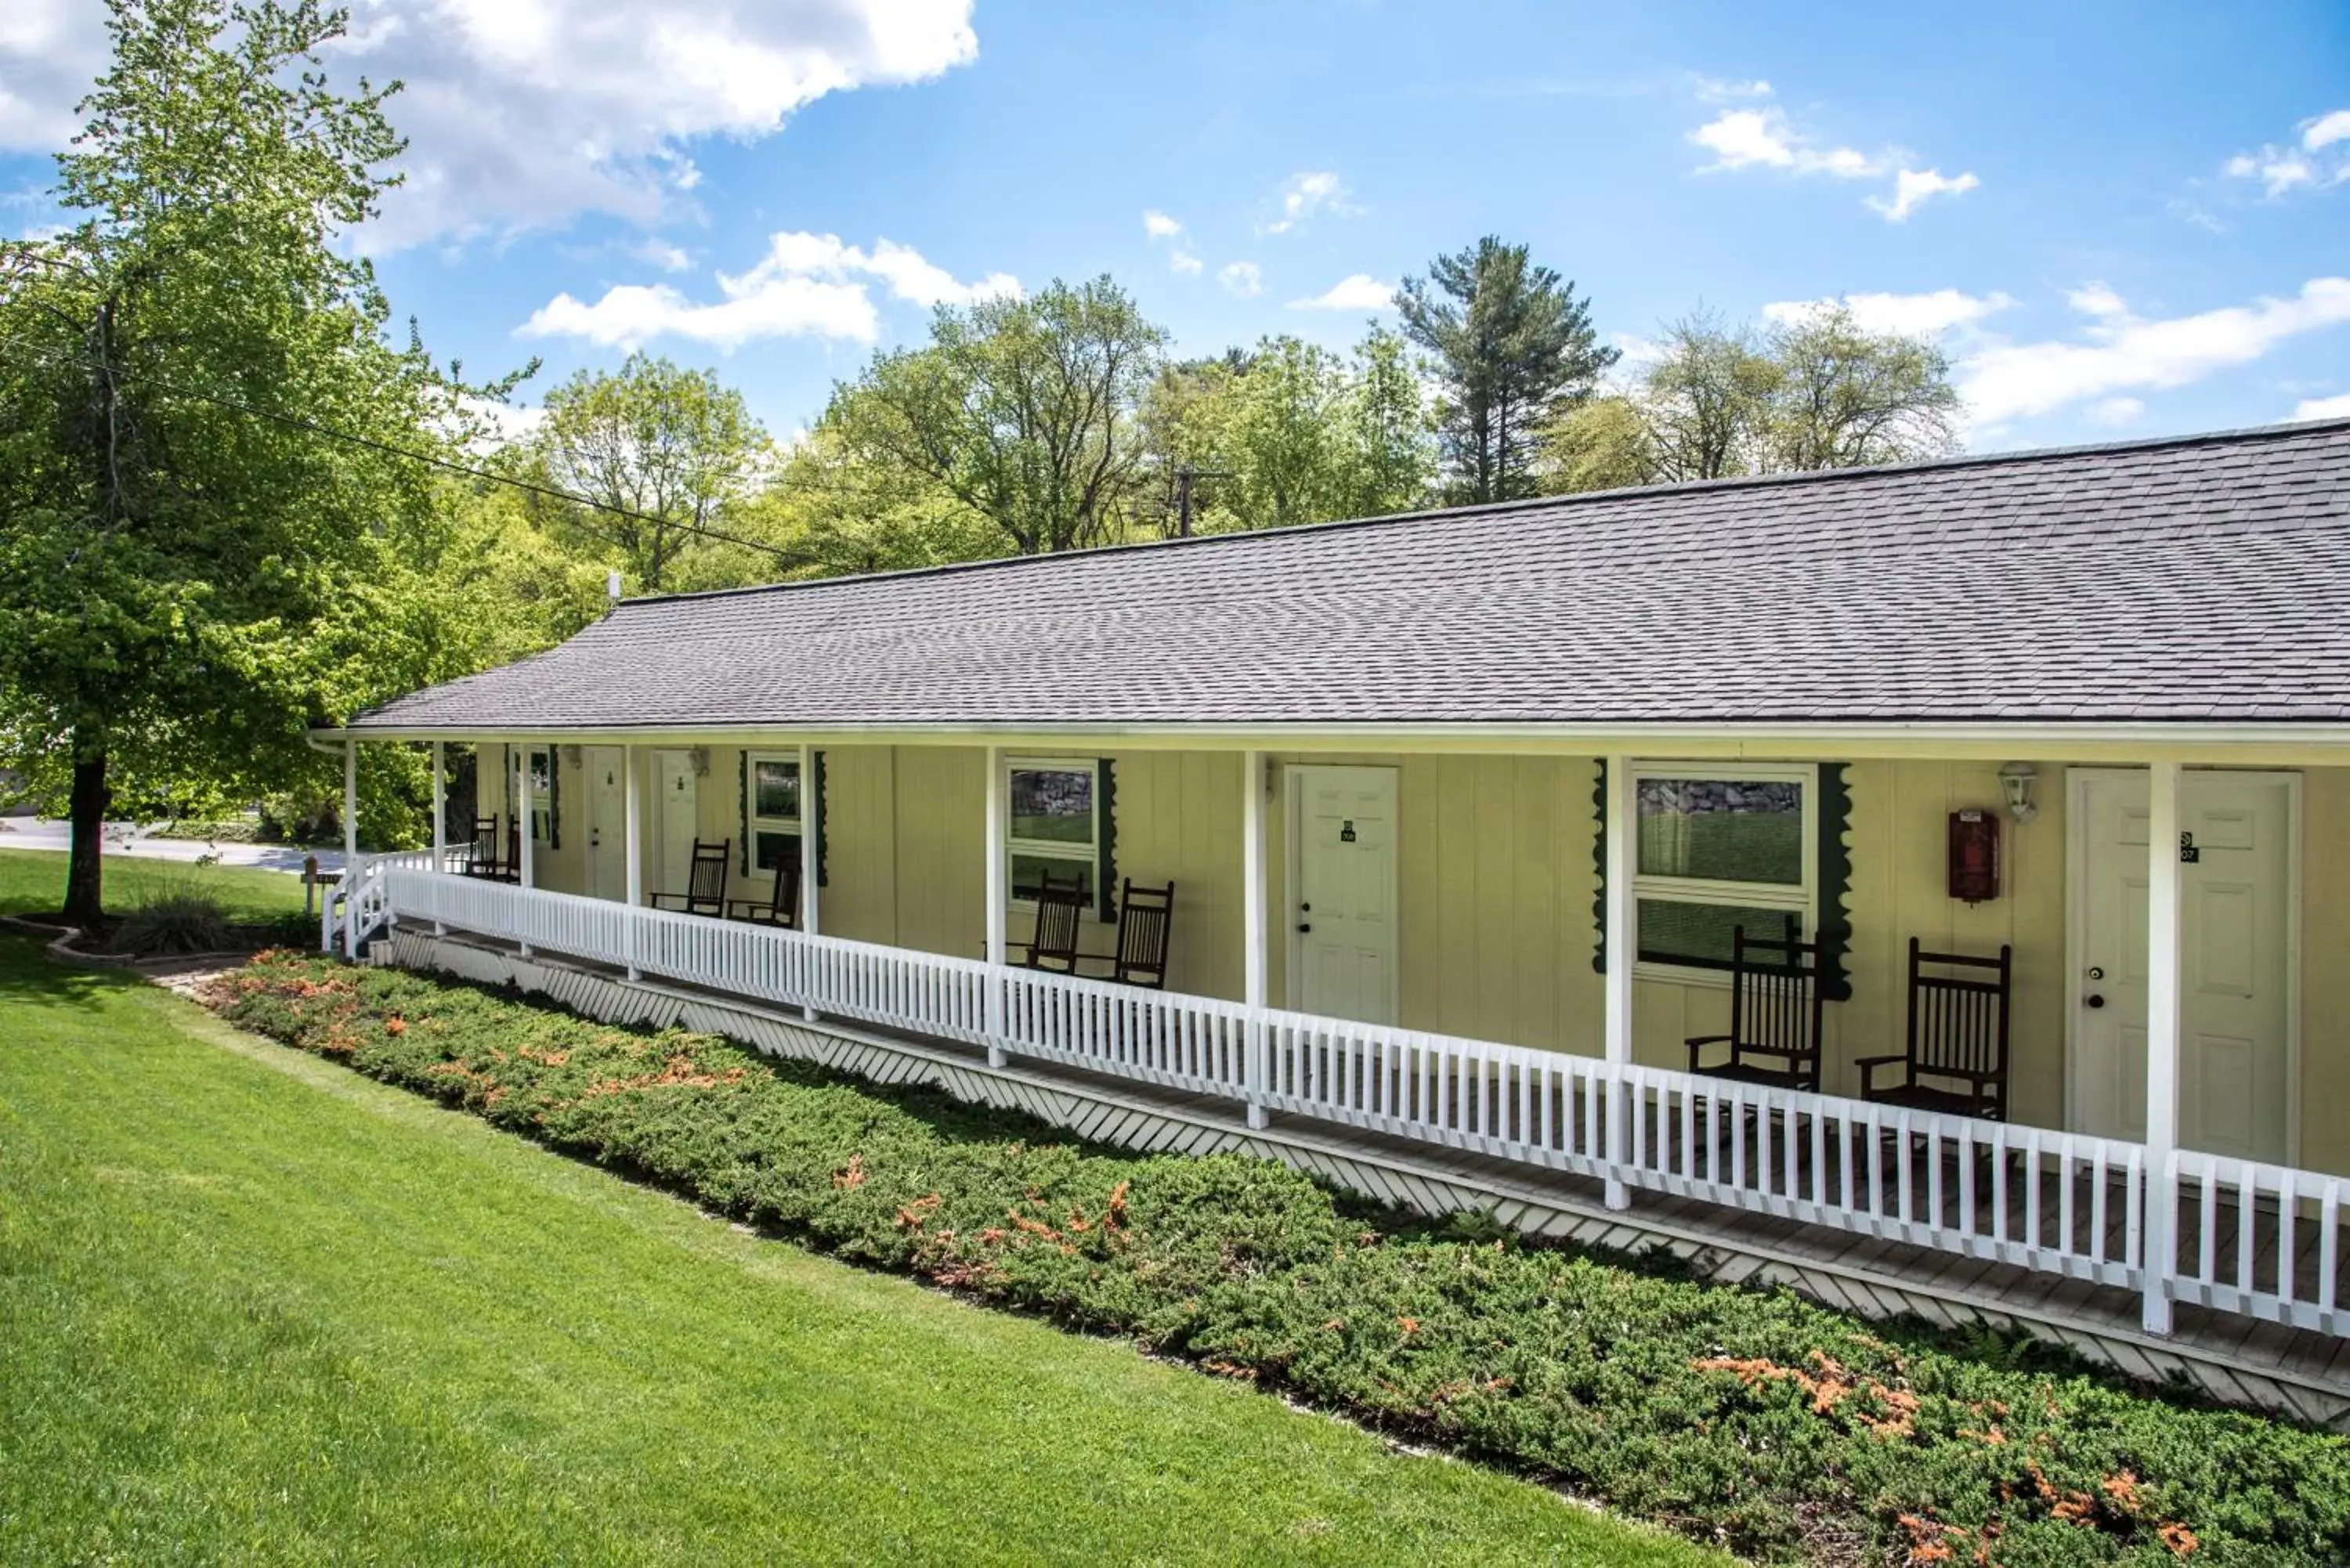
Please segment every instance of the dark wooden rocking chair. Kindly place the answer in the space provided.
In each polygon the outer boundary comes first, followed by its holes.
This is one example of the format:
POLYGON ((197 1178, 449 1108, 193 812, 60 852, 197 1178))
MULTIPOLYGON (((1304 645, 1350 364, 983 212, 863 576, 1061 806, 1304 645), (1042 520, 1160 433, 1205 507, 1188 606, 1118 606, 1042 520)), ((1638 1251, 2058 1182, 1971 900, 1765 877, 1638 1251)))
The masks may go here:
POLYGON ((500 879, 503 875, 503 865, 499 854, 498 818, 494 815, 474 820, 471 853, 464 866, 465 875, 481 879, 500 879))
POLYGON ((732 839, 710 843, 696 839, 693 846, 687 889, 681 893, 653 894, 653 907, 714 918, 723 917, 725 908, 725 891, 731 863, 732 839))
POLYGON ((727 919, 768 925, 786 929, 797 929, 803 874, 798 854, 787 851, 778 857, 772 888, 766 899, 733 900, 726 904, 727 919))
POLYGON ((1792 919, 1783 939, 1750 938, 1742 925, 1733 929, 1731 1033, 1688 1038, 1689 1070, 1695 1074, 1774 1087, 1817 1092, 1820 1081, 1823 998, 1817 983, 1818 944, 1799 940, 1792 919), (1721 1044, 1729 1045, 1727 1059, 1712 1066, 1703 1063, 1707 1047, 1721 1044))
POLYGON ((1172 881, 1162 888, 1138 888, 1129 877, 1125 881, 1118 913, 1117 950, 1111 958, 1089 957, 1084 961, 1109 965, 1107 977, 1116 981, 1152 989, 1165 990, 1174 887, 1172 881))
POLYGON ((1035 896, 1035 918, 1032 940, 1024 946, 1021 967, 1066 974, 1076 974, 1079 957, 1077 949, 1079 923, 1087 901, 1083 875, 1075 875, 1064 885, 1048 871, 1040 871, 1040 882, 1035 896))
POLYGON ((2004 1121, 2009 1056, 2012 948, 2002 945, 1996 958, 1925 951, 1914 936, 1909 942, 1907 1046, 1905 1053, 1861 1058, 1855 1064, 1864 1072, 1863 1095, 1869 1101, 1996 1121, 2004 1121), (1877 1071, 1898 1064, 1903 1070, 1900 1082, 1878 1085, 1877 1071))
POLYGON ((519 819, 508 821, 505 837, 505 848, 504 857, 498 864, 497 879, 509 884, 520 884, 522 869, 522 825, 519 819))

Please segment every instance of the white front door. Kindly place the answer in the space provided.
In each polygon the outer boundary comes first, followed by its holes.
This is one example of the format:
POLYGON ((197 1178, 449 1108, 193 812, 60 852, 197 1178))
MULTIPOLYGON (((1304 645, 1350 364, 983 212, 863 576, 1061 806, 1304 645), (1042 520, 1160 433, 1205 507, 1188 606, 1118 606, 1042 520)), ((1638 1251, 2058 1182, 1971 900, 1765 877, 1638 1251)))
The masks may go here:
MULTIPOLYGON (((2293 1105, 2292 1033, 2294 1010, 2293 858, 2297 834, 2298 780, 2292 775, 2190 771, 2180 775, 2181 920, 2179 1137, 2183 1147, 2277 1164, 2291 1159, 2293 1105)), ((2077 908, 2072 989, 2074 1121, 2084 1132, 2137 1141, 2145 1136, 2148 823, 2147 777, 2137 771, 2079 770, 2073 775, 2077 908)))
POLYGON ((1392 767, 1297 766, 1287 771, 1291 802, 1291 1001, 1299 1011, 1373 1023, 1393 1023, 1397 1010, 1398 957, 1397 773, 1392 767))
POLYGON ((698 835, 698 782, 691 752, 658 749, 654 753, 658 852, 653 860, 654 876, 648 893, 684 894, 689 888, 693 846, 698 835))
POLYGON ((589 780, 588 889, 590 896, 617 901, 626 898, 626 815, 624 751, 619 747, 588 747, 583 753, 584 769, 589 780))

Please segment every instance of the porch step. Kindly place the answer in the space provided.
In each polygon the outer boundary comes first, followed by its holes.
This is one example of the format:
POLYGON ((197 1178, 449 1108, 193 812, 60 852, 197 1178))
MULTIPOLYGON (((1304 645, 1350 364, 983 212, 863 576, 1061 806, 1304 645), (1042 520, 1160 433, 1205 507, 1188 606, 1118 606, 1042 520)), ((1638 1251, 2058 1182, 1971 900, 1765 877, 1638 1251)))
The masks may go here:
POLYGON ((1527 1234, 1634 1253, 1661 1248, 1716 1283, 1786 1286, 1828 1306, 1874 1319, 1912 1314, 1933 1324, 2035 1334, 2147 1382, 2184 1377, 2215 1399, 2350 1429, 2350 1342, 2182 1305, 2172 1337, 2149 1336, 2139 1327, 2137 1294, 1998 1264, 1651 1193, 1638 1193, 1629 1211, 1607 1210, 1600 1183, 1406 1140, 1276 1118, 1271 1128, 1252 1132, 1236 1103, 1019 1059, 991 1068, 978 1047, 827 1020, 669 981, 634 981, 599 965, 540 953, 524 960, 511 945, 465 934, 436 938, 404 924, 371 945, 370 960, 534 992, 598 1021, 691 1028, 889 1085, 931 1084, 965 1101, 1022 1110, 1089 1140, 1151 1152, 1207 1153, 1235 1149, 1282 1160, 1337 1185, 1430 1216, 1481 1210, 1527 1234))

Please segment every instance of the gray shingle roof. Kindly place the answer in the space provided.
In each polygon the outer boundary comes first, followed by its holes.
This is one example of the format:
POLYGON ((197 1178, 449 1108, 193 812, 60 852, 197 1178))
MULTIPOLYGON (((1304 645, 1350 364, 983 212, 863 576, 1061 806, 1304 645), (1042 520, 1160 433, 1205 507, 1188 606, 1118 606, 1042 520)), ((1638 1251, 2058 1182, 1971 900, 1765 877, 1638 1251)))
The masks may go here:
POLYGON ((2143 721, 2350 722, 2350 421, 1828 474, 1654 488, 935 570, 627 602, 565 645, 531 659, 400 698, 361 718, 353 728, 485 732, 523 728, 1126 724, 1590 724, 1633 722, 2143 721))

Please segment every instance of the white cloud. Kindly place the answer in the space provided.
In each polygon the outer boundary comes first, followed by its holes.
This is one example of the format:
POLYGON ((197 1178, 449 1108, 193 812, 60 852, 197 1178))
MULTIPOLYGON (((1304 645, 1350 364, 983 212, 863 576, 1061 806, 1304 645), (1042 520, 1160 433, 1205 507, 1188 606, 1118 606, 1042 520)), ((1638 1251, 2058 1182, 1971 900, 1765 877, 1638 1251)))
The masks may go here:
POLYGON ((1315 171, 1295 173, 1282 184, 1278 196, 1280 217, 1259 225, 1259 233, 1269 234, 1288 234, 1318 214, 1326 212, 1332 216, 1356 216, 1362 210, 1347 201, 1344 185, 1334 171, 1315 171))
MULTIPOLYGON (((1890 222, 1903 222, 1918 205, 1938 194, 1955 194, 1977 188, 1981 182, 1971 171, 1946 177, 1937 169, 1916 169, 1909 154, 1894 148, 1869 154, 1851 146, 1822 146, 1798 129, 1778 105, 1767 103, 1753 107, 1727 109, 1687 134, 1690 141, 1711 152, 1715 161, 1700 169, 1701 173, 1764 168, 1799 176, 1819 175, 1846 180, 1878 179, 1890 172, 1896 180, 1891 195, 1866 197, 1866 204, 1890 222)), ((1731 85, 1700 78, 1697 95, 1707 102, 1722 103, 1730 95, 1765 98, 1773 91, 1766 80, 1731 85)))
POLYGON ((1153 209, 1143 212, 1145 232, 1153 244, 1165 241, 1171 244, 1169 264, 1170 271, 1181 275, 1197 275, 1202 269, 1202 264, 1198 255, 1188 249, 1184 238, 1184 224, 1165 213, 1153 209))
POLYGON ((1743 99, 1769 97, 1773 91, 1771 82, 1759 78, 1742 80, 1709 78, 1701 75, 1695 79, 1695 95, 1702 101, 1712 103, 1729 102, 1743 99))
MULTIPOLYGON (((409 84, 388 106, 396 128, 410 139, 406 185, 386 196, 382 215, 359 238, 379 253, 436 239, 489 237, 563 226, 583 213, 601 213, 649 226, 686 202, 700 176, 688 151, 702 138, 758 139, 778 131, 791 113, 832 92, 927 79, 976 57, 971 0, 798 0, 793 5, 749 5, 725 0, 373 0, 358 7, 351 36, 329 50, 329 78, 348 86, 359 73, 409 84)), ((76 128, 72 109, 106 60, 105 8, 88 0, 0 0, 0 147, 38 151, 58 148, 76 128)))
POLYGON ((2297 404, 2292 418, 2296 421, 2350 418, 2350 392, 2329 397, 2303 400, 2297 404))
POLYGON ((1933 337, 1976 322, 2016 304, 2012 297, 1999 290, 1979 297, 1950 287, 1919 294, 1861 293, 1814 300, 1774 302, 1762 306, 1762 316, 1773 322, 1788 325, 1799 323, 1822 309, 1841 303, 1866 332, 1933 337))
POLYGON ((683 248, 653 236, 649 236, 627 248, 627 254, 663 271, 673 273, 686 271, 691 265, 691 257, 683 248))
POLYGON ((1347 275, 1321 295, 1290 301, 1288 308, 1359 311, 1381 311, 1391 307, 1397 286, 1377 280, 1367 274, 1358 273, 1347 275))
POLYGON ((1182 234, 1184 225, 1165 213, 1155 210, 1145 210, 1142 218, 1147 235, 1153 240, 1171 239, 1182 234))
POLYGON ((2316 151, 2341 141, 2350 140, 2350 109, 2333 110, 2306 122, 2301 140, 2304 150, 2316 151))
POLYGON ((2257 152, 2235 154, 2222 165, 2223 174, 2231 179, 2259 181, 2266 197, 2276 200, 2302 188, 2327 186, 2350 182, 2350 108, 2329 111, 2301 122, 2296 138, 2289 144, 2266 143, 2257 152))
POLYGON ((742 275, 717 275, 721 299, 698 303, 670 285, 613 286, 591 306, 565 292, 536 311, 517 331, 521 337, 575 337, 601 346, 632 348, 663 336, 685 338, 729 351, 756 338, 808 336, 872 342, 879 335, 879 313, 868 290, 868 281, 884 285, 893 298, 927 308, 941 305, 967 306, 988 298, 1020 295, 1017 280, 1002 272, 965 284, 911 249, 884 238, 868 252, 829 234, 784 231, 771 235, 767 254, 742 275))
POLYGON ((1253 262, 1237 261, 1222 267, 1217 275, 1220 284, 1229 292, 1239 297, 1251 297, 1262 293, 1263 285, 1261 268, 1253 262))
POLYGON ((1201 260, 1197 254, 1179 249, 1171 254, 1169 258, 1170 271, 1183 275, 1195 275, 1201 272, 1203 265, 1201 260))
POLYGON ((2035 414, 2133 390, 2179 387, 2222 369, 2252 362, 2289 337, 2350 323, 2350 276, 2312 278, 2296 295, 2166 319, 2137 318, 2111 291, 2093 287, 2074 292, 2074 305, 2090 317, 2082 340, 1991 345, 1967 358, 1960 367, 1960 385, 1972 418, 1981 424, 2035 414))
POLYGON ((2126 304, 2116 292, 2102 282, 2092 282, 2066 292, 2066 305, 2078 313, 2099 318, 2126 317, 2128 314, 2126 304))
POLYGON ((2087 419, 2094 423, 2116 428, 2134 422, 2144 414, 2146 406, 2142 400, 2133 397, 2118 396, 2103 400, 2090 406, 2086 412, 2087 419))
POLYGON ((1866 204, 1891 222, 1903 222, 1918 205, 1939 194, 1956 195, 1976 189, 1981 182, 1971 171, 1948 178, 1935 169, 1918 171, 1904 168, 1896 173, 1896 192, 1890 200, 1875 196, 1865 198, 1866 204))

